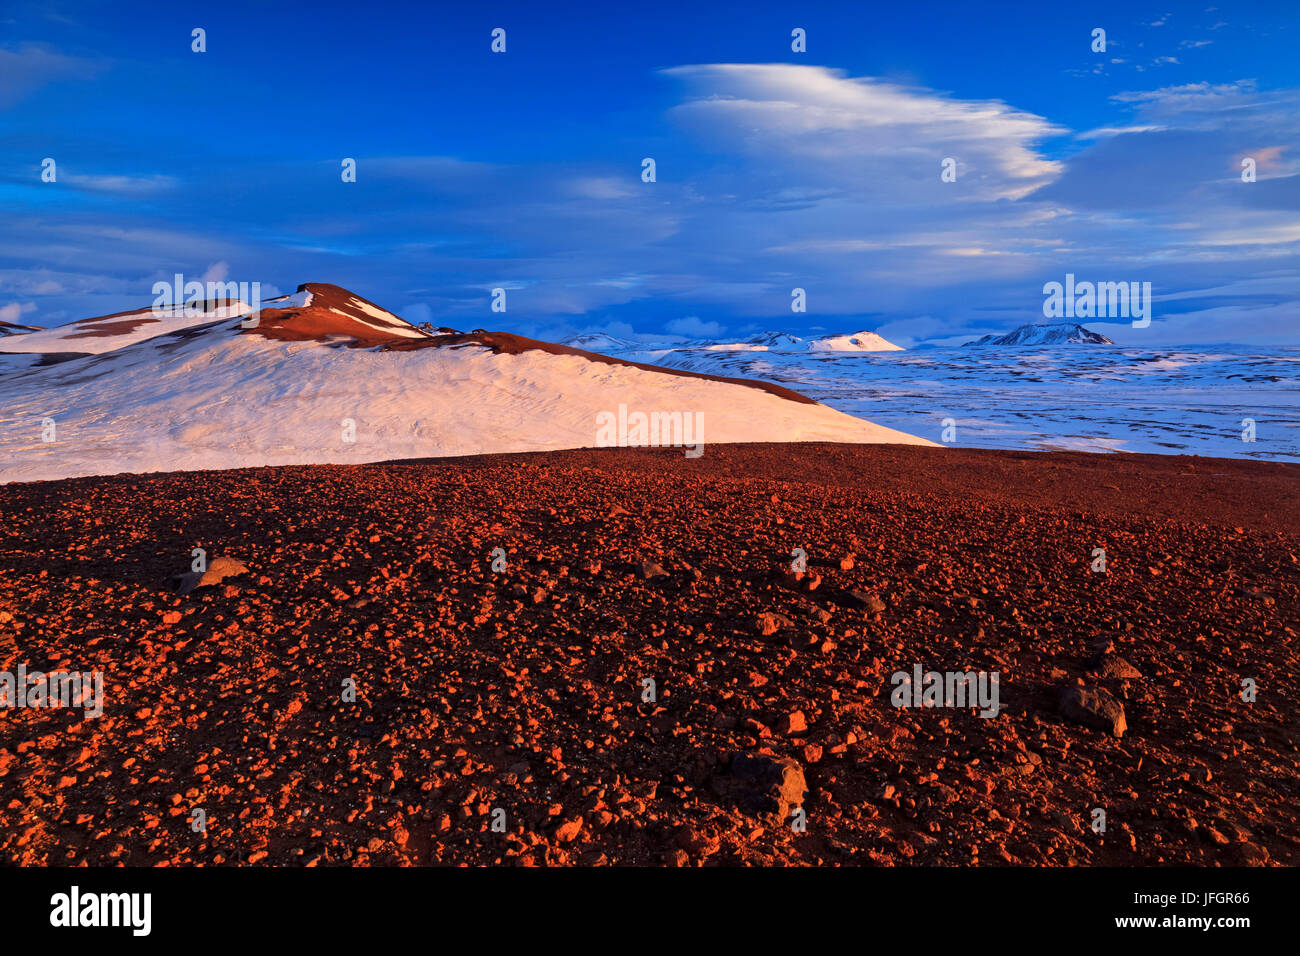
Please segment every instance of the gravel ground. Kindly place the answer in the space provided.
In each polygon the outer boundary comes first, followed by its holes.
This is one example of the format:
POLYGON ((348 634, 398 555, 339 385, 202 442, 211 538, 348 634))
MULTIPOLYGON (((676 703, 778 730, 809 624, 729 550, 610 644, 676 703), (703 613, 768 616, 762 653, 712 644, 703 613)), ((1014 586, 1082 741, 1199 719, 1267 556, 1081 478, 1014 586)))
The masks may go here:
POLYGON ((393 463, 122 476, 0 486, 0 669, 103 671, 103 715, 72 708, 0 708, 0 861, 12 864, 171 865, 550 864, 1261 865, 1300 863, 1297 738, 1300 466, 1213 459, 830 445, 711 446, 694 461, 677 451, 609 450, 393 463), (914 669, 999 675, 997 717, 983 718, 978 707, 894 707, 892 674, 914 669), (175 591, 197 548, 245 566, 175 591))

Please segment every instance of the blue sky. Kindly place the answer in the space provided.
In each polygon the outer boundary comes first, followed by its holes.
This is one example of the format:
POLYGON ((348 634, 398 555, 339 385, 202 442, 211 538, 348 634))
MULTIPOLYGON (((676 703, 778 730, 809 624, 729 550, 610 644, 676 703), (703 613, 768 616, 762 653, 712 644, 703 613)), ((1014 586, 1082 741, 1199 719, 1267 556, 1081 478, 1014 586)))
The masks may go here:
POLYGON ((1044 281, 1150 281, 1156 298, 1151 328, 1090 321, 1120 343, 1151 346, 1228 341, 1293 345, 1300 327, 1300 6, 1294 3, 882 4, 619 4, 594 12, 585 4, 103 3, 9 0, 0 15, 0 319, 46 326, 150 303, 152 283, 177 273, 263 283, 263 297, 307 281, 337 282, 417 322, 506 329, 553 339, 592 329, 627 335, 737 336, 771 327, 802 333, 873 328, 902 345, 952 342, 1042 319, 1044 281), (490 312, 491 288, 508 289, 506 315, 490 312), (790 312, 792 288, 806 289, 808 312, 790 312), (342 158, 357 159, 357 182, 341 182, 342 158), (957 160, 957 182, 940 182, 941 161, 957 160), (642 158, 655 158, 657 182, 641 182, 642 158), (494 27, 506 29, 506 53, 490 52, 494 27), (43 158, 57 161, 57 182, 40 181, 43 158), (1255 158, 1257 181, 1242 183, 1240 161, 1255 158), (793 28, 807 31, 807 53, 791 51, 793 28), (191 52, 193 28, 206 30, 207 52, 191 52), (1106 29, 1107 51, 1091 50, 1095 27, 1106 29))

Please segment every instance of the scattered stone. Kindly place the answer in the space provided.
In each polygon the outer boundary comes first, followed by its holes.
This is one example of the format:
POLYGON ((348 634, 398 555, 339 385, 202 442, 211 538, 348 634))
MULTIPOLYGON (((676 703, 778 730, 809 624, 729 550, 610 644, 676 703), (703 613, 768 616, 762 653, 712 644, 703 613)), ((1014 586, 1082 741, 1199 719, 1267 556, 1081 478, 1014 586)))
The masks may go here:
POLYGON ((1217 845, 1227 845, 1231 842, 1228 837, 1220 831, 1213 827, 1207 826, 1200 831, 1213 843, 1217 845))
POLYGON ((1116 738, 1121 737, 1127 728, 1123 705, 1103 688, 1075 687, 1062 688, 1058 704, 1059 712, 1068 719, 1096 729, 1111 732, 1116 738))
POLYGON ((792 628, 794 623, 784 616, 768 612, 758 614, 755 620, 755 628, 761 636, 770 636, 783 628, 792 628))
POLYGON ((774 815, 778 823, 787 818, 794 807, 802 805, 807 788, 802 768, 794 759, 762 754, 751 754, 736 752, 730 755, 730 779, 723 783, 731 785, 735 796, 744 811, 757 815, 774 815))
POLYGON ((1138 680, 1144 676, 1130 663, 1125 658, 1111 654, 1103 657, 1099 665, 1093 668, 1099 677, 1128 680, 1138 680))
POLYGON ((886 606, 884 602, 878 595, 851 589, 847 594, 848 598, 852 604, 866 610, 869 614, 876 615, 880 614, 885 610, 886 606))
MULTIPOLYGON (((517 865, 715 863, 728 866, 949 864, 1206 866, 1295 865, 1300 832, 1286 788, 1259 786, 1259 772, 1293 767, 1298 737, 1274 702, 1239 706, 1236 682, 1260 672, 1280 687, 1295 684, 1297 623, 1277 612, 1300 594, 1300 540, 1286 528, 1225 541, 1222 514, 1246 512, 1246 493, 1157 500, 1167 520, 1145 521, 1153 498, 1136 493, 1122 517, 1080 512, 1075 499, 1089 472, 1066 456, 1002 456, 1005 480, 1031 496, 912 495, 905 475, 887 479, 900 495, 839 483, 896 467, 901 451, 875 446, 804 450, 729 445, 684 468, 678 454, 606 450, 436 465, 295 467, 244 472, 195 472, 4 486, 1 592, 0 659, 48 670, 100 668, 106 675, 104 720, 64 710, 53 727, 35 711, 0 723, 0 786, 22 798, 0 800, 0 858, 13 865, 139 865, 241 864, 262 852, 261 865, 517 865), (1001 671, 1005 719, 890 706, 891 673, 923 667, 1001 671), (189 570, 184 548, 159 545, 169 533, 254 562, 258 570, 178 598, 160 587, 172 570, 189 570), (1057 712, 1059 692, 1078 680, 1081 695, 1102 686, 1139 722, 1137 736, 1090 729, 1057 712), (1160 563, 1166 574, 1089 578, 1086 542, 1125 541, 1133 569, 1160 563), (821 555, 789 591, 779 585, 786 537, 821 555), (766 508, 772 476, 799 466, 782 533, 766 508), (508 574, 493 574, 481 557, 501 543, 515 555, 508 574), (851 587, 888 605, 881 622, 846 596, 851 587), (789 810, 800 797, 811 818, 808 836, 792 833, 789 810), (663 563, 670 576, 648 584, 635 570, 642 558, 663 563), (1233 594, 1241 582, 1273 591, 1276 607, 1233 594), (1113 807, 1105 835, 1088 829, 1093 806, 1113 807), (205 807, 209 837, 192 834, 187 817, 205 807), (861 574, 835 571, 848 550, 863 558, 861 574), (507 808, 507 832, 489 832, 493 807, 507 808), (616 500, 636 518, 604 520, 616 500), (755 620, 765 612, 775 633, 759 638, 755 620), (1070 500, 1052 505, 1042 495, 1059 486, 1070 500)), ((989 480, 921 451, 900 466, 978 492, 989 480)), ((1262 476, 1250 501, 1277 501, 1281 480, 1262 476)), ((1136 476, 1148 475, 1146 456, 1107 463, 1136 476)), ((1180 495, 1189 481, 1123 481, 1180 495)), ((1279 519, 1252 502, 1261 528, 1279 519)))
POLYGON ((658 563, 646 560, 638 562, 635 566, 636 572, 642 579, 649 581, 658 578, 668 576, 668 572, 658 563))
POLYGON ((217 585, 226 578, 245 574, 250 571, 242 561, 225 556, 221 556, 214 559, 204 572, 186 572, 172 576, 168 582, 169 586, 179 594, 188 594, 197 588, 217 585))
POLYGON ((561 842, 571 842, 577 838, 583 827, 583 820, 581 816, 577 816, 566 821, 560 824, 554 832, 556 839, 561 842))
POLYGON ((800 710, 795 710, 784 716, 778 725, 781 733, 788 736, 797 736, 807 732, 808 726, 804 713, 800 710))
POLYGON ((1256 867, 1267 866, 1270 858, 1267 850, 1263 847, 1249 843, 1242 843, 1237 846, 1237 855, 1242 865, 1256 867))

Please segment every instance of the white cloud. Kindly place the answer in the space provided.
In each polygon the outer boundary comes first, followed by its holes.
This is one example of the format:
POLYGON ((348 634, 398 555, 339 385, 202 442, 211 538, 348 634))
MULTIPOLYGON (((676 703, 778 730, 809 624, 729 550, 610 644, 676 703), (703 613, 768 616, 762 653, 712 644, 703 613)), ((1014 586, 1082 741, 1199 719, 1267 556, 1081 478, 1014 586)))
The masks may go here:
POLYGON ((223 260, 215 263, 208 267, 202 277, 203 283, 212 282, 224 282, 229 274, 229 266, 227 262, 223 260))
POLYGON ((1049 181, 1059 172, 1060 164, 1043 158, 1035 148, 1040 141, 1066 132, 1042 118, 995 100, 960 100, 932 91, 869 78, 856 78, 826 67, 779 64, 716 64, 670 68, 663 73, 684 80, 694 95, 670 114, 698 135, 768 166, 771 180, 788 187, 793 173, 799 186, 828 188, 901 202, 922 197, 932 200, 1018 198, 1049 181), (958 161, 960 188, 944 195, 934 192, 939 180, 941 160, 950 157, 958 161))
POLYGON ((73 187, 87 191, 130 196, 160 192, 174 189, 178 182, 175 177, 159 174, 139 176, 133 176, 110 174, 89 174, 65 173, 61 171, 60 181, 73 187))
POLYGON ((26 303, 20 304, 15 302, 6 305, 0 308, 0 321, 12 323, 17 323, 22 315, 36 310, 36 305, 33 303, 26 303))
POLYGON ((1124 126, 1100 127, 1076 134, 1075 139, 1080 140, 1093 140, 1131 133, 1138 133, 1159 130, 1164 127, 1153 125, 1132 125, 1124 126))
POLYGON ((0 108, 7 108, 47 84, 64 80, 85 80, 93 78, 103 68, 89 60, 61 54, 43 44, 27 43, 14 48, 0 48, 0 108))
POLYGON ((667 330, 672 333, 693 338, 706 338, 718 336, 722 333, 723 327, 715 321, 705 321, 696 316, 689 316, 669 321, 666 325, 667 330))

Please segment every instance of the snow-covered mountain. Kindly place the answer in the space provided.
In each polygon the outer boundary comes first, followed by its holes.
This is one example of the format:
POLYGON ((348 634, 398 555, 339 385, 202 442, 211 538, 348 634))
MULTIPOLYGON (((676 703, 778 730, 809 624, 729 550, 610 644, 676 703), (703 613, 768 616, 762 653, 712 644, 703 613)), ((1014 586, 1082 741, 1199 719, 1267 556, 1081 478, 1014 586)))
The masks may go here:
POLYGON ((0 346, 0 352, 57 355, 98 354, 111 351, 164 333, 176 331, 204 322, 247 314, 251 306, 237 301, 213 307, 196 315, 188 314, 184 307, 156 310, 148 308, 87 319, 48 329, 43 329, 4 339, 0 346))
POLYGON ((1093 332, 1076 323, 1060 323, 1056 324, 1024 325, 1009 333, 1002 335, 986 335, 978 339, 963 344, 966 346, 1049 346, 1071 344, 1092 344, 1113 345, 1113 341, 1098 333, 1093 332))
POLYGON ((680 342, 656 342, 649 340, 634 342, 601 334, 588 334, 566 340, 566 345, 611 354, 676 350, 700 350, 712 352, 853 352, 902 351, 901 347, 889 342, 875 332, 861 331, 854 333, 807 338, 780 331, 766 331, 737 341, 703 339, 680 342))
POLYGON ((903 351, 903 348, 886 340, 875 332, 867 331, 860 331, 849 335, 827 336, 809 341, 808 351, 817 352, 860 352, 903 351))
POLYGON ((735 343, 715 342, 694 345, 714 351, 728 351, 820 352, 825 351, 843 352, 864 351, 902 351, 900 347, 889 342, 874 332, 860 331, 855 333, 806 338, 783 332, 767 331, 735 343))
POLYGON ((627 340, 603 333, 588 333, 564 340, 565 344, 578 349, 607 354, 627 350, 634 344, 627 340))
POLYGON ((264 303, 254 328, 230 305, 220 314, 191 316, 143 310, 0 339, 0 481, 42 480, 80 475, 318 463, 353 463, 393 459, 590 447, 601 444, 600 417, 624 422, 639 413, 699 421, 701 442, 813 441, 933 443, 829 408, 777 384, 654 366, 500 332, 421 328, 338 286, 310 282, 292 295, 264 303))

